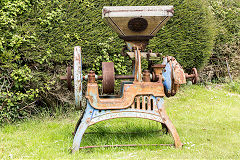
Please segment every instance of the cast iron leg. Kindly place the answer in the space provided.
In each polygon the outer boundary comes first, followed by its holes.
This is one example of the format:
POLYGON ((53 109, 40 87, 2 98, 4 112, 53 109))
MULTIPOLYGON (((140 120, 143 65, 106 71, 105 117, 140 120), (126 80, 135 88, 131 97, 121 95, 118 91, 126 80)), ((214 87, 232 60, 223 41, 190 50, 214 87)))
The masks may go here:
POLYGON ((79 149, 83 135, 85 132, 87 128, 88 127, 91 120, 93 114, 93 110, 94 110, 90 105, 89 103, 88 103, 84 113, 82 114, 84 114, 82 119, 80 125, 79 125, 74 137, 72 151, 72 153, 74 153, 79 150, 79 149))
POLYGON ((164 124, 167 128, 167 132, 168 130, 169 134, 170 132, 174 140, 174 144, 176 148, 180 148, 182 147, 182 143, 181 142, 178 134, 176 129, 171 121, 168 116, 166 112, 165 108, 163 104, 163 99, 161 98, 157 98, 157 103, 160 115, 162 119, 164 124))
POLYGON ((81 116, 77 122, 77 123, 75 127, 74 132, 72 132, 72 133, 74 137, 80 124, 83 118, 84 114, 82 112, 81 116))
POLYGON ((174 144, 176 148, 180 148, 182 147, 182 143, 181 142, 178 134, 176 129, 171 121, 168 116, 164 107, 163 105, 163 107, 160 111, 160 113, 164 122, 168 129, 168 132, 171 133, 172 136, 174 140, 174 144))

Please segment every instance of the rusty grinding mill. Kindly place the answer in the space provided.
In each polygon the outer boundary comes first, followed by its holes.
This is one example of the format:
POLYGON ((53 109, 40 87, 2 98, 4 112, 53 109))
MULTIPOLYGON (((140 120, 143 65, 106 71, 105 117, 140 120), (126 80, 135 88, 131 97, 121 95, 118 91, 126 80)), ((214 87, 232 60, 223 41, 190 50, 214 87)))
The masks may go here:
MULTIPOLYGON (((192 82, 196 83, 198 79, 197 70, 194 68, 191 75, 185 74, 181 66, 174 57, 168 56, 164 57, 161 64, 150 65, 153 58, 160 60, 159 54, 150 52, 144 52, 149 40, 155 36, 160 29, 173 15, 173 6, 114 6, 110 7, 103 7, 102 13, 102 17, 107 24, 125 41, 127 52, 122 55, 129 56, 133 62, 133 68, 132 75, 114 75, 114 62, 102 62, 102 75, 96 75, 94 71, 90 71, 87 76, 82 74, 82 62, 81 49, 78 45, 74 49, 74 73, 72 77, 70 66, 67 69, 67 76, 61 77, 62 80, 67 80, 68 88, 71 89, 71 81, 74 80, 75 103, 76 109, 81 109, 83 96, 82 91, 83 85, 82 81, 87 80, 87 89, 85 96, 87 101, 85 110, 78 122, 74 134, 74 139, 72 149, 73 154, 81 148, 92 148, 100 146, 86 146, 80 147, 81 141, 84 133, 89 126, 101 121, 117 118, 129 117, 136 118, 142 118, 152 120, 161 123, 163 128, 172 135, 175 144, 153 144, 156 145, 173 145, 177 148, 181 148, 182 144, 176 129, 170 120, 164 107, 164 96, 168 97, 175 95, 180 85, 186 83, 186 78, 191 78, 192 82), (128 81, 121 81, 121 89, 119 95, 114 95, 114 91, 115 79, 124 79, 128 81), (141 58, 146 58, 149 62, 148 70, 142 71, 141 64, 141 58), (102 90, 99 90, 96 80, 102 80, 102 90)), ((133 144, 128 146, 150 145, 148 144, 133 144)), ((126 146, 124 145, 106 145, 102 147, 117 146, 126 146)))

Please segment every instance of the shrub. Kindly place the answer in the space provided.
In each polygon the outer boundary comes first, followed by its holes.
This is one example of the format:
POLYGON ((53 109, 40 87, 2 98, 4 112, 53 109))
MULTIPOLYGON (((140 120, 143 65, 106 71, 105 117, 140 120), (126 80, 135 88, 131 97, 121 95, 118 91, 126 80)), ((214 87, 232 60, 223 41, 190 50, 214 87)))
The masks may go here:
POLYGON ((212 16, 208 9, 208 3, 203 0, 185 0, 153 1, 149 0, 141 1, 134 0, 120 1, 92 0, 71 0, 67 1, 57 0, 4 0, 0 2, 0 34, 2 35, 0 39, 0 84, 1 88, 0 101, 0 121, 11 121, 28 116, 40 108, 46 107, 54 107, 57 103, 68 104, 67 94, 72 97, 72 93, 66 91, 58 79, 59 75, 65 74, 65 66, 73 64, 73 47, 77 45, 82 46, 83 60, 83 72, 85 73, 91 70, 95 70, 97 74, 101 74, 101 61, 113 61, 115 64, 116 74, 127 74, 131 70, 129 58, 119 55, 124 42, 102 21, 101 11, 103 6, 132 5, 175 5, 175 15, 150 43, 149 48, 153 49, 153 52, 161 52, 165 55, 174 55, 187 71, 193 67, 200 68, 206 63, 210 55, 214 38, 214 29, 212 16))
POLYGON ((233 81, 235 82, 227 83, 226 85, 226 89, 232 92, 236 92, 236 93, 240 94, 240 81, 233 81))
POLYGON ((213 80, 211 79, 219 80, 223 79, 223 81, 226 81, 228 74, 227 67, 227 63, 229 63, 230 71, 234 80, 240 76, 239 67, 240 69, 240 51, 239 47, 240 43, 240 15, 240 4, 239 0, 208 0, 210 5, 211 11, 217 23, 216 28, 217 35, 214 44, 213 52, 209 62, 205 68, 203 74, 204 79, 213 80))

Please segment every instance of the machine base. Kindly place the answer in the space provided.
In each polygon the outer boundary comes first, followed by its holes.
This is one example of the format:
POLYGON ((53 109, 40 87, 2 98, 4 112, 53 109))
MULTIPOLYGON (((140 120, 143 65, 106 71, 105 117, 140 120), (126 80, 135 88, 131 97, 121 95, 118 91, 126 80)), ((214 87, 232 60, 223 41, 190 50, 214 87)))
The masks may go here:
MULTIPOLYGON (((78 123, 77 129, 75 132, 74 140, 73 142, 72 153, 76 152, 77 151, 81 148, 97 148, 89 146, 81 147, 80 146, 83 135, 88 127, 89 126, 101 121, 118 118, 142 118, 156 121, 162 124, 163 128, 166 128, 169 133, 171 133, 172 136, 174 140, 174 146, 177 148, 181 148, 182 146, 179 136, 174 126, 167 115, 167 114, 163 105, 164 100, 163 99, 163 98, 151 96, 137 96, 139 97, 136 97, 134 102, 129 108, 118 110, 109 109, 105 110, 99 110, 92 107, 89 102, 87 102, 87 106, 83 115, 78 123), (151 103, 145 103, 145 98, 146 100, 151 103), (140 97, 141 97, 142 101, 144 104, 140 102, 140 97)), ((112 147, 116 147, 114 144, 112 147)), ((111 146, 106 145, 106 146, 111 147, 111 146)), ((133 146, 137 146, 139 145, 135 145, 133 146)), ((162 144, 157 144, 160 145, 162 144)))

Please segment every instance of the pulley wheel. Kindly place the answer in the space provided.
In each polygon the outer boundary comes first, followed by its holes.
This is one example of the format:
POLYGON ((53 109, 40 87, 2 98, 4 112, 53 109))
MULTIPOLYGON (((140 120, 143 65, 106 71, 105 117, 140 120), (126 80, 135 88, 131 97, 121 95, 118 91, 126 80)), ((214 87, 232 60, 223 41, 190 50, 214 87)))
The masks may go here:
POLYGON ((71 66, 68 66, 67 69, 67 85, 69 90, 71 91, 72 89, 72 77, 71 66))
POLYGON ((75 48, 74 46, 74 86, 75 102, 75 107, 77 110, 81 109, 82 101, 82 63, 81 52, 81 48, 80 46, 76 46, 75 48))
POLYGON ((192 74, 196 75, 192 78, 192 84, 196 84, 198 81, 198 76, 197 69, 195 68, 192 69, 192 74))
POLYGON ((102 93, 105 94, 110 94, 114 93, 115 76, 114 69, 114 63, 112 62, 102 62, 102 72, 103 76, 102 85, 102 93))

